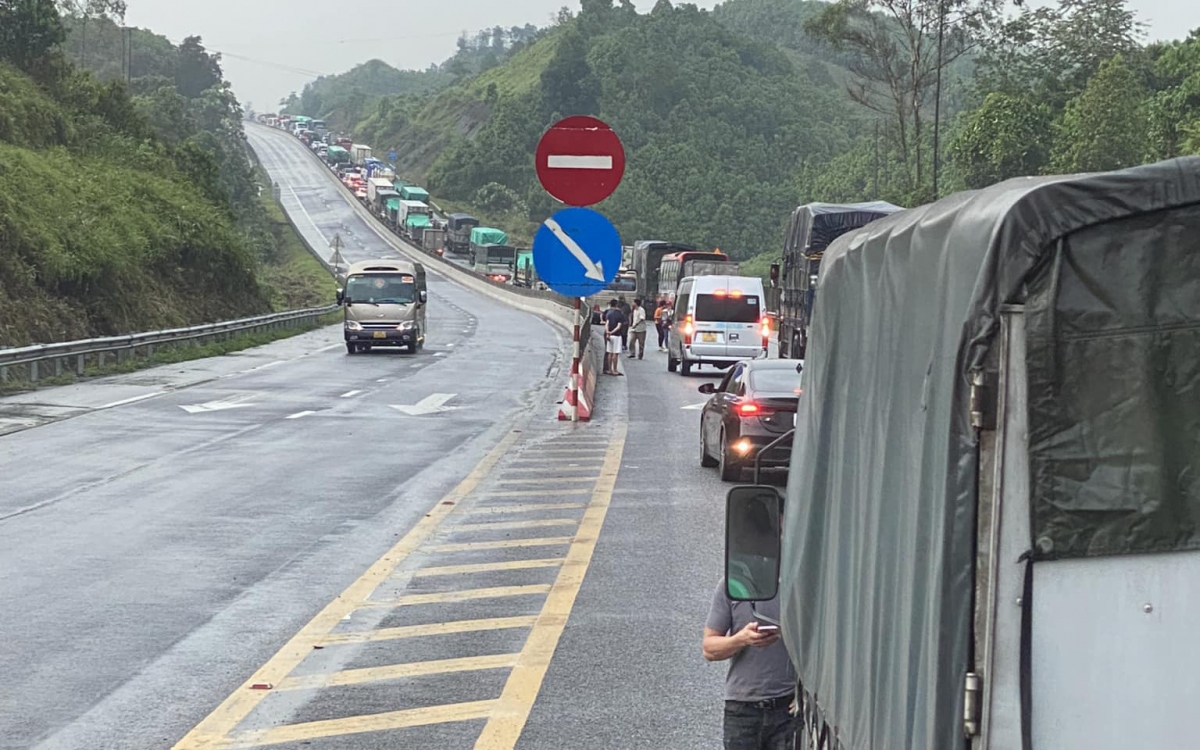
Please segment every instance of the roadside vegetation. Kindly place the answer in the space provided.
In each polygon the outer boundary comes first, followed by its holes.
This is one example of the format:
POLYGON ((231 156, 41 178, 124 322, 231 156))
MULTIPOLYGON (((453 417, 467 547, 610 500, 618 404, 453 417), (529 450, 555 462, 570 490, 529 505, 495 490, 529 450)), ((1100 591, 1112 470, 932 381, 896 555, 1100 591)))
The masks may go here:
POLYGON ((16 346, 197 324, 266 312, 329 293, 314 272, 320 265, 296 252, 297 238, 271 214, 270 192, 255 172, 245 147, 240 108, 222 77, 219 62, 195 37, 178 46, 147 32, 135 30, 139 52, 128 67, 117 23, 123 4, 96 2, 72 9, 88 15, 63 15, 51 0, 0 0, 0 346, 16 346))
POLYGON ((357 91, 354 109, 328 109, 308 92, 287 102, 290 112, 324 117, 378 149, 396 149, 401 176, 427 185, 441 202, 491 218, 518 239, 555 208, 537 184, 531 155, 542 130, 561 114, 594 114, 611 123, 623 137, 628 159, 626 177, 613 197, 598 206, 629 241, 642 238, 672 239, 722 249, 761 274, 780 253, 783 229, 792 209, 803 202, 885 200, 908 206, 1015 176, 1111 169, 1200 151, 1200 35, 1174 42, 1146 44, 1141 25, 1124 0, 1070 0, 1014 10, 998 0, 818 2, 807 0, 727 0, 708 12, 662 0, 645 15, 620 0, 582 0, 579 12, 563 11, 551 27, 532 31, 513 42, 503 33, 463 39, 454 59, 411 76, 429 76, 424 94, 409 78, 405 88, 370 95, 351 76, 322 78, 323 90, 357 91), (453 60, 489 52, 486 66, 453 72, 453 60))

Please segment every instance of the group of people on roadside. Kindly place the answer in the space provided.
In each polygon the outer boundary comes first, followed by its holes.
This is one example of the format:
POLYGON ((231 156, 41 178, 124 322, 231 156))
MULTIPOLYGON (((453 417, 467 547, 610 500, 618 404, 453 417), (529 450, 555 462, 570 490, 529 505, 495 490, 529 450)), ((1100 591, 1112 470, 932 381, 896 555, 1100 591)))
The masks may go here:
MULTIPOLYGON (((642 298, 634 298, 632 305, 626 302, 624 295, 610 301, 608 309, 600 312, 597 305, 593 312, 593 325, 604 325, 605 351, 604 374, 622 376, 619 367, 619 356, 628 348, 628 358, 644 359, 648 318, 642 298)), ((659 351, 665 351, 673 312, 671 305, 667 300, 659 300, 653 314, 653 320, 657 331, 659 351)))

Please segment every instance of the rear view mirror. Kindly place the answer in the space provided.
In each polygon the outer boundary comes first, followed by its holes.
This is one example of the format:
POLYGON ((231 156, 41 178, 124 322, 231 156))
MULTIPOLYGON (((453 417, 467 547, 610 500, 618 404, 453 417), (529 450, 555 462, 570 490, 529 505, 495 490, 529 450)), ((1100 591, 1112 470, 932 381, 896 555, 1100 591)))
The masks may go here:
POLYGON ((426 290, 421 290, 419 293, 419 301, 422 303, 427 303, 428 298, 428 294, 426 290))
POLYGON ((338 306, 339 305, 343 304, 345 300, 344 289, 338 289, 336 293, 336 298, 338 306))
POLYGON ((712 394, 716 392, 715 385, 712 383, 704 383, 699 386, 697 390, 703 394, 712 394))
POLYGON ((781 551, 781 525, 782 499, 775 487, 767 485, 734 486, 727 494, 726 515, 725 571, 726 593, 733 601, 767 601, 777 597, 781 551))

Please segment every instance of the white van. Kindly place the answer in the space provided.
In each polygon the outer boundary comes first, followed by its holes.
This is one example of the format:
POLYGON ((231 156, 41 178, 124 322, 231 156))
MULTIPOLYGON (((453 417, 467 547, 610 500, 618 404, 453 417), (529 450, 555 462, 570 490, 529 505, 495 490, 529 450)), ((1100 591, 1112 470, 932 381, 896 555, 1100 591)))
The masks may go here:
POLYGON ((684 375, 689 374, 692 367, 706 364, 722 368, 727 367, 739 360, 766 358, 770 332, 764 305, 765 296, 761 279, 756 277, 714 275, 686 277, 680 281, 676 294, 673 321, 668 341, 668 370, 674 373, 677 369, 684 375))

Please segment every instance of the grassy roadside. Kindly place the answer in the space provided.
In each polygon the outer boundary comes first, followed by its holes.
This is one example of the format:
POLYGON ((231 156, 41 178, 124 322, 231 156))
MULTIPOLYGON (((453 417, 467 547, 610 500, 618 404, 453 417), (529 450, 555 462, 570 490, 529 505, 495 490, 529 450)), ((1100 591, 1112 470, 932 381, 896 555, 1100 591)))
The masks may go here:
POLYGON ((156 366, 179 363, 229 354, 260 346, 338 323, 342 317, 339 312, 333 312, 322 317, 314 324, 270 331, 240 334, 226 340, 191 346, 183 345, 159 350, 149 356, 131 356, 123 362, 99 367, 94 366, 86 368, 84 376, 80 376, 72 372, 57 376, 42 378, 35 383, 16 380, 0 383, 0 396, 35 390, 42 388, 73 384, 95 378, 130 373, 156 366))

